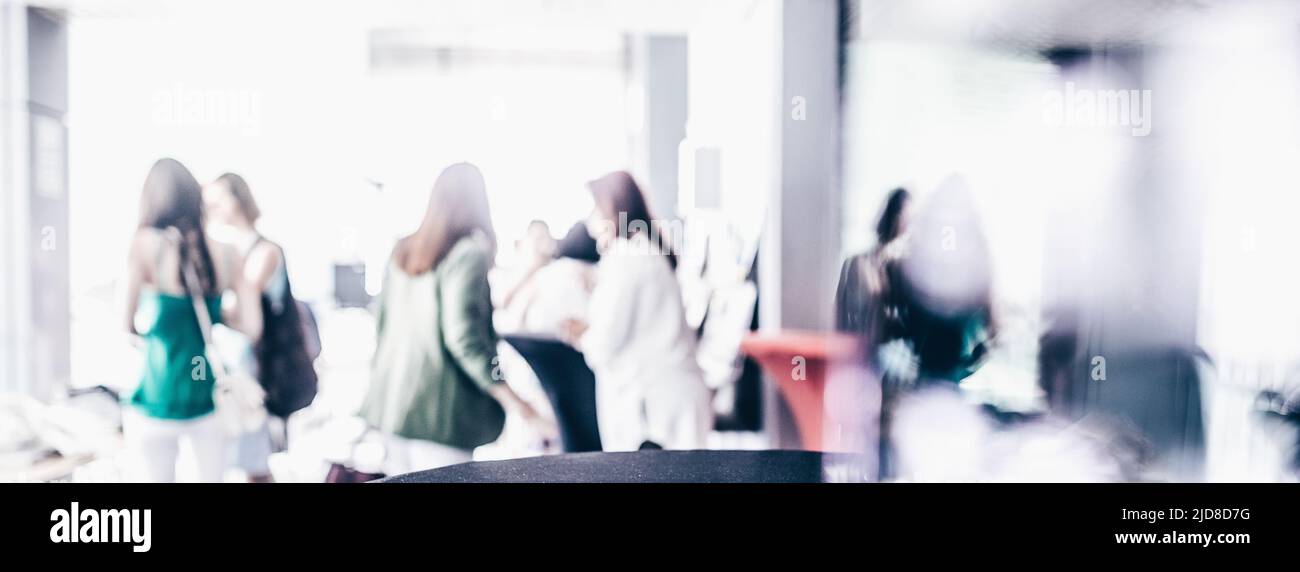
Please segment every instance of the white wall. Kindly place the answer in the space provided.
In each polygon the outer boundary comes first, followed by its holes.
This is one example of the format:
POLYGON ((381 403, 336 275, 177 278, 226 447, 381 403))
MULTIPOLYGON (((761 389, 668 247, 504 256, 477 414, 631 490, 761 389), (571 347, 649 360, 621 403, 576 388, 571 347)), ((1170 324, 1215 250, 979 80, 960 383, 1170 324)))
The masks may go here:
POLYGON ((26 7, 7 2, 0 5, 0 206, 0 219, 3 229, 0 239, 0 323, 0 391, 29 391, 31 358, 27 341, 31 331, 29 316, 30 300, 30 273, 27 260, 28 246, 28 203, 27 164, 28 116, 26 112, 26 7))
POLYGON ((5 235, 0 236, 0 363, 0 391, 14 391, 46 400, 57 395, 68 382, 68 311, 68 240, 65 112, 67 107, 66 63, 67 57, 67 35, 64 17, 60 12, 29 8, 21 4, 6 3, 0 7, 0 123, 0 197, 5 235))
MULTIPOLYGON (((692 146, 719 150, 719 211, 751 249, 757 247, 760 328, 771 331, 783 329, 828 329, 839 257, 838 111, 837 55, 838 5, 834 0, 759 0, 741 5, 720 3, 704 14, 689 36, 690 86, 688 137, 692 146), (796 117, 791 103, 796 96, 801 98, 802 113, 796 117)), ((796 434, 774 388, 768 383, 765 393, 765 430, 772 445, 795 445, 796 434)))
MULTIPOLYGON (((354 256, 384 260, 395 237, 417 225, 438 172, 453 161, 472 160, 484 170, 503 253, 532 217, 549 221, 557 234, 588 213, 591 201, 582 184, 608 171, 629 166, 624 71, 616 57, 613 66, 512 67, 507 61, 448 69, 371 69, 372 30, 399 28, 447 45, 466 40, 464 35, 444 31, 449 21, 423 9, 396 14, 359 2, 322 5, 309 12, 281 4, 192 5, 183 10, 142 10, 121 14, 84 14, 71 24, 71 182, 73 243, 74 339, 75 376, 85 380, 105 370, 130 379, 136 353, 116 337, 118 294, 128 241, 136 224, 140 188, 149 167, 160 156, 176 157, 204 183, 229 170, 247 178, 263 210, 262 231, 285 247, 296 295, 307 300, 326 301, 331 293, 331 263, 354 256), (384 183, 382 196, 367 179, 384 183)), ((476 40, 492 46, 495 37, 524 53, 537 42, 598 40, 620 54, 623 30, 594 25, 575 35, 553 26, 538 26, 529 37, 516 28, 498 30, 492 20, 472 21, 476 40)))
POLYGON ((780 190, 769 212, 766 254, 761 263, 769 283, 779 284, 779 290, 768 289, 768 302, 780 301, 779 315, 773 316, 775 308, 769 306, 766 316, 781 327, 825 331, 832 328, 833 298, 840 264, 838 231, 841 211, 840 160, 839 12, 837 0, 787 0, 783 3, 780 33, 780 113, 779 150, 780 190))
POLYGON ((779 67, 778 36, 781 4, 779 0, 759 0, 742 6, 736 3, 712 3, 690 32, 688 41, 689 77, 687 136, 694 148, 717 148, 719 157, 719 210, 753 249, 763 231, 769 199, 776 188, 778 142, 779 67))

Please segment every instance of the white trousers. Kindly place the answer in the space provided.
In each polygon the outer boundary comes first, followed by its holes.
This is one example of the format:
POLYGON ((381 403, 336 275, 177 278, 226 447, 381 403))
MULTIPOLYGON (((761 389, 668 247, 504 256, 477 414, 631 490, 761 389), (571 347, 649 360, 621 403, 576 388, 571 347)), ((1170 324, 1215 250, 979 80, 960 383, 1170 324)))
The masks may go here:
POLYGON ((209 414, 191 419, 179 420, 154 418, 128 408, 123 413, 124 434, 132 469, 129 473, 133 481, 159 483, 176 482, 177 464, 180 453, 181 441, 185 442, 192 454, 195 465, 194 473, 198 482, 221 482, 227 465, 226 446, 227 438, 215 414, 209 414))
POLYGON ((703 382, 688 372, 667 372, 655 379, 623 382, 596 375, 597 419, 604 451, 635 451, 646 441, 652 441, 664 449, 687 450, 706 448, 713 421, 709 393, 703 382))
POLYGON ((425 440, 411 439, 389 434, 384 436, 385 456, 383 467, 385 475, 392 476, 472 461, 472 451, 453 447, 425 440))

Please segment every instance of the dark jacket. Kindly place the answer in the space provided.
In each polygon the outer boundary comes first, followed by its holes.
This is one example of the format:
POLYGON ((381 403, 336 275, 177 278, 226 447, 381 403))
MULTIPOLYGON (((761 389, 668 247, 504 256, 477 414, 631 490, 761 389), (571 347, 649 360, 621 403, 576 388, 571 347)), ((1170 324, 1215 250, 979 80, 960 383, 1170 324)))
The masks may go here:
POLYGON ((369 392, 360 414, 375 428, 402 437, 425 440, 469 450, 497 439, 504 425, 505 411, 487 391, 493 384, 500 383, 496 350, 497 338, 492 322, 492 311, 487 276, 491 263, 491 250, 483 236, 472 235, 458 241, 432 271, 412 277, 390 263, 377 315, 378 336, 369 392))

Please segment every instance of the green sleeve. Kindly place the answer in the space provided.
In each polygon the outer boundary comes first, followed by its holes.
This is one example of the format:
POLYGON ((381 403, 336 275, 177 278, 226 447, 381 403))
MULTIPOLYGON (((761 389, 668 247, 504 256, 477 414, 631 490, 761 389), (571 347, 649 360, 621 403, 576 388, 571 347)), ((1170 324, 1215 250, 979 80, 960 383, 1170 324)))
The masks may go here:
POLYGON ((487 249, 476 242, 471 241, 453 248, 444 262, 447 266, 441 280, 440 318, 444 344, 452 357, 475 384, 485 390, 502 379, 494 373, 497 366, 497 338, 492 322, 492 307, 487 276, 489 264, 487 249))

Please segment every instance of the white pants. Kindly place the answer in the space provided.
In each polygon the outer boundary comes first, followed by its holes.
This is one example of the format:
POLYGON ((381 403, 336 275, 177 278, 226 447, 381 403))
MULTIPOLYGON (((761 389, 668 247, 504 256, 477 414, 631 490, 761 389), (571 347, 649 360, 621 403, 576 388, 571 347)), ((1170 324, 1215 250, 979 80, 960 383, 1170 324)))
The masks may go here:
POLYGON ((192 419, 180 420, 155 418, 127 409, 123 416, 124 436, 134 469, 133 480, 143 482, 166 483, 175 482, 181 441, 185 441, 192 453, 195 464, 195 474, 198 482, 221 482, 226 468, 227 460, 225 447, 227 439, 215 414, 208 414, 192 419))
POLYGON ((453 447, 425 440, 411 439, 393 435, 385 435, 384 445, 386 454, 383 468, 385 475, 392 476, 472 461, 472 451, 453 447))
POLYGON ((713 423, 709 392, 701 380, 687 372, 667 372, 656 379, 622 382, 597 375, 597 418, 603 451, 635 451, 646 441, 651 441, 665 449, 688 450, 705 448, 713 423))

